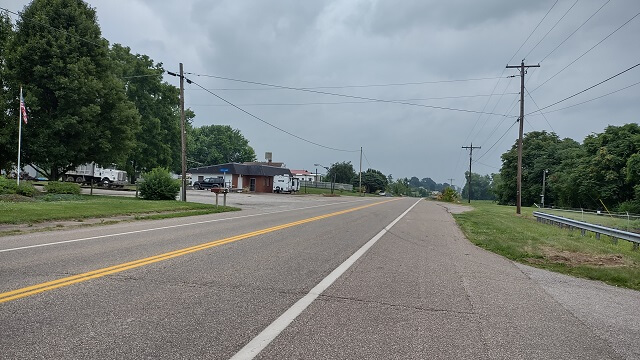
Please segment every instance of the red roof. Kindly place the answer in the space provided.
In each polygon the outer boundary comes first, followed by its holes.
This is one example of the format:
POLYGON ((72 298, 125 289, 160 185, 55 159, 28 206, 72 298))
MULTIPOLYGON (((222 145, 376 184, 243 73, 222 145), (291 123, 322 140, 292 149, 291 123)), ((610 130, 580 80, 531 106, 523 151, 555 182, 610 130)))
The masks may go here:
POLYGON ((290 170, 293 175, 312 175, 315 173, 312 173, 306 170, 290 170))

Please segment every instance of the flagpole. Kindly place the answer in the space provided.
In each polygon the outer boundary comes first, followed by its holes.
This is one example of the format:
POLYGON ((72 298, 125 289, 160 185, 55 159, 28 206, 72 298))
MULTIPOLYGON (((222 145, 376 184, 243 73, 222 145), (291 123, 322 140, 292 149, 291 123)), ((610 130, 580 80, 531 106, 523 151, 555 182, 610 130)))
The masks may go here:
POLYGON ((21 151, 21 135, 22 113, 22 87, 20 87, 20 97, 19 102, 20 100, 19 109, 19 136, 18 149, 17 178, 17 185, 21 184, 20 183, 20 179, 21 151))

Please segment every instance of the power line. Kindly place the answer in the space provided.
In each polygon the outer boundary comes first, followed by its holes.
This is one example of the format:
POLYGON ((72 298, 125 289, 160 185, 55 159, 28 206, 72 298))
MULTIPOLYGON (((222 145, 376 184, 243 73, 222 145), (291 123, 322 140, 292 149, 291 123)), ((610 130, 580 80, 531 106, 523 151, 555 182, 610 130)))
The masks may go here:
POLYGON ((540 112, 543 110, 558 104, 576 96, 587 91, 596 87, 612 79, 633 69, 639 66, 640 66, 640 63, 637 64, 629 68, 598 83, 587 88, 572 95, 554 103, 527 114, 528 115, 533 113, 540 112))
MULTIPOLYGON (((558 2, 557 0, 550 8, 524 41, 512 56, 506 63, 510 63, 535 32, 542 23, 558 2)), ((481 113, 476 120, 471 130, 465 139, 463 143, 466 143, 469 138, 473 132, 479 121, 481 117, 481 113)), ((491 95, 493 95, 494 95, 500 81, 506 70, 504 67, 495 85, 491 95)), ((481 112, 484 112, 491 99, 490 95, 481 112)), ((504 95, 504 92, 496 104, 496 107, 504 95)), ((455 169, 457 170, 460 158, 459 156, 455 169)), ((484 122, 488 121, 488 119, 484 122)), ((506 93, 506 87, 505 90, 506 93)))
POLYGON ((548 15, 558 2, 560 0, 556 0, 555 2, 540 21, 525 40, 522 44, 507 63, 511 62, 513 59, 526 43, 529 39, 542 23, 548 15))
POLYGON ((516 121, 512 123, 512 124, 503 134, 495 143, 476 160, 476 162, 483 158, 484 156, 490 152, 490 150, 494 148, 511 129, 514 125, 518 123, 518 121, 516 121))
POLYGON ((542 115, 560 111, 566 109, 578 106, 589 102, 594 101, 599 99, 616 93, 627 89, 640 84, 640 81, 635 83, 627 86, 617 90, 608 93, 588 100, 558 109, 552 110, 545 112, 540 112, 540 114, 532 114, 532 116, 542 115))
POLYGON ((638 16, 640 13, 639 11, 638 13, 624 23, 608 35, 593 46, 577 58, 571 62, 555 74, 531 91, 534 92, 541 87, 547 83, 570 66, 576 62, 599 45, 606 40, 611 36, 638 16))
MULTIPOLYGON (((525 86, 525 89, 530 99, 531 99, 538 109, 540 109, 540 108, 533 97, 532 96, 529 92, 527 88, 525 86)), ((545 120, 549 126, 552 131, 555 132, 555 131, 549 122, 544 113, 541 112, 542 115, 545 120)), ((528 120, 527 121, 528 123, 528 120)))
POLYGON ((62 29, 55 28, 49 25, 44 23, 37 20, 24 18, 21 14, 7 9, 0 6, 0 9, 17 16, 24 21, 36 23, 44 26, 50 29, 70 36, 78 39, 85 42, 98 46, 104 46, 104 44, 100 44, 77 35, 62 29))
MULTIPOLYGON (((295 106, 318 105, 331 105, 354 104, 376 103, 379 101, 375 101, 354 101, 332 102, 315 102, 293 103, 252 103, 236 104, 239 106, 295 106)), ((401 99, 393 99, 388 101, 418 101, 439 100, 452 99, 469 98, 484 97, 491 96, 488 94, 480 94, 478 95, 465 95, 457 96, 437 97, 423 98, 401 99)), ((222 107, 231 106, 227 104, 192 104, 189 106, 201 106, 222 107)), ((507 93, 510 94, 518 94, 516 93, 507 93)), ((213 89, 207 89, 213 91, 213 89)))
POLYGON ((541 63, 560 47, 562 45, 570 38, 581 28, 592 18, 605 6, 612 0, 608 0, 599 8, 577 28, 559 44, 549 53, 545 56, 543 58, 540 62, 541 63))
MULTIPOLYGON (((214 93, 206 89, 201 85, 191 80, 185 78, 186 81, 191 84, 191 83, 205 90, 214 96, 248 115, 276 129, 298 139, 320 147, 332 150, 344 152, 358 152, 361 150, 348 150, 335 148, 324 145, 318 143, 301 137, 279 127, 245 110, 234 104, 214 93)), ((166 72, 171 75, 174 73, 166 72)))
POLYGON ((524 57, 525 59, 530 55, 533 50, 537 48, 537 47, 548 35, 564 18, 578 2, 580 0, 576 0, 571 6, 562 16, 536 44, 524 57))
MULTIPOLYGON (((417 104, 408 102, 379 99, 345 94, 334 93, 303 88, 299 88, 265 83, 231 78, 213 75, 205 75, 208 77, 232 81, 252 84, 290 90, 300 91, 320 94, 334 96, 365 100, 376 102, 391 103, 412 106, 422 107, 440 110, 444 110, 469 113, 487 114, 501 116, 501 114, 496 114, 476 111, 474 110, 461 109, 437 106, 421 104, 417 104)), ((211 91, 202 86, 199 87, 213 94, 211 91)), ((204 76, 203 74, 198 76, 204 76)))
MULTIPOLYGON (((394 83, 378 84, 352 85, 330 86, 301 87, 296 89, 304 90, 323 89, 334 89, 357 88, 379 87, 402 86, 415 85, 434 84, 445 83, 462 82, 477 81, 498 79, 500 77, 487 77, 483 78, 456 79, 452 80, 441 80, 417 82, 394 83)), ((215 90, 240 90, 244 91, 265 90, 272 90, 274 89, 254 88, 224 88, 215 90)), ((202 77, 208 77, 234 81, 240 81, 238 80, 225 79, 213 75, 193 73, 185 73, 192 75, 202 77)), ((259 84, 261 85, 273 87, 270 85, 259 84)), ((257 82, 252 84, 258 84, 257 82)))

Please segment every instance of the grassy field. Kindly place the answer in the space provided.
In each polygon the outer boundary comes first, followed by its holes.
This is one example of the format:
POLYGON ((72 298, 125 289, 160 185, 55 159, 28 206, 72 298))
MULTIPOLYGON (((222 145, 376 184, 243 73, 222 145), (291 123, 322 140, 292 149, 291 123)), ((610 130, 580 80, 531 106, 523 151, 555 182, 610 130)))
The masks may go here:
POLYGON ((47 221, 94 218, 103 218, 124 215, 138 215, 148 218, 162 218, 197 215, 238 210, 238 208, 227 207, 195 203, 175 201, 151 201, 132 198, 90 195, 62 196, 41 196, 32 201, 22 201, 18 202, 12 201, 0 201, 0 224, 27 224, 47 221))
POLYGON ((471 202, 475 210, 454 216, 467 238, 476 245, 521 263, 579 277, 603 281, 609 284, 640 290, 640 251, 633 251, 631 242, 620 240, 615 245, 606 235, 597 240, 594 235, 581 236, 579 230, 568 230, 536 222, 532 214, 535 209, 522 207, 522 215, 515 215, 515 207, 496 205, 490 202, 477 202, 471 202))

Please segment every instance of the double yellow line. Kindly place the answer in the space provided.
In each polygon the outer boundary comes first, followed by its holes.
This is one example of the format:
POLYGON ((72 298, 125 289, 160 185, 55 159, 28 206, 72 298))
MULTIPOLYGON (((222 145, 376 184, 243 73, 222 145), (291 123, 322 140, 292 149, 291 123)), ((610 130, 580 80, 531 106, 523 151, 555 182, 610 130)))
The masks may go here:
POLYGON ((393 200, 385 201, 352 208, 319 216, 309 218, 264 229, 218 240, 161 254, 129 262, 59 279, 7 292, 0 293, 0 303, 11 301, 44 292, 112 274, 166 260, 199 251, 256 236, 265 234, 284 229, 319 220, 352 212, 388 202, 393 200))

